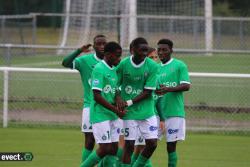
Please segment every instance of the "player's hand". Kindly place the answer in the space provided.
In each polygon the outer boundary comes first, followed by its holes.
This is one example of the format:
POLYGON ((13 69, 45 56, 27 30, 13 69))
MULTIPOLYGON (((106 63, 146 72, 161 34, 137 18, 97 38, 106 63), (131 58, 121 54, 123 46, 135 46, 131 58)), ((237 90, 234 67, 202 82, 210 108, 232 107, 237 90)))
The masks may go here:
POLYGON ((92 45, 93 44, 86 44, 88 45, 84 45, 80 48, 83 53, 87 53, 91 51, 90 48, 92 45))
POLYGON ((162 131, 163 134, 165 131, 165 122, 164 121, 160 121, 160 125, 159 126, 162 131))
POLYGON ((119 110, 124 110, 125 108, 126 106, 127 108, 127 103, 119 97, 117 97, 116 100, 116 105, 119 110))
POLYGON ((116 114, 120 117, 118 118, 123 118, 127 111, 128 110, 119 110, 118 114, 116 114))
POLYGON ((126 113, 127 111, 123 109, 124 110, 119 110, 118 107, 114 106, 114 111, 118 116, 118 117, 122 118, 126 113))
POLYGON ((166 91, 166 87, 164 85, 160 85, 160 88, 156 90, 155 91, 156 94, 159 95, 165 95, 163 94, 168 93, 166 91))

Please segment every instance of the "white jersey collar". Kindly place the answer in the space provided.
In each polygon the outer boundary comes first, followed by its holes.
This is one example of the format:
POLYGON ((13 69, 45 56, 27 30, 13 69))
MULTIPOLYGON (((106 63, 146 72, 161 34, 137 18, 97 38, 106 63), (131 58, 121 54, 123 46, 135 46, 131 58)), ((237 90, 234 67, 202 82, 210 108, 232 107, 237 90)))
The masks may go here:
POLYGON ((135 56, 133 55, 130 56, 130 61, 133 67, 134 66, 136 68, 138 68, 142 66, 145 62, 146 58, 145 57, 144 61, 139 64, 138 65, 134 63, 132 58, 135 56))
POLYGON ((97 53, 94 53, 94 57, 97 61, 101 61, 103 59, 98 58, 96 54, 97 53))
POLYGON ((163 64, 162 62, 161 65, 162 66, 164 66, 169 64, 175 59, 171 58, 170 60, 163 64))
POLYGON ((115 66, 111 67, 103 60, 101 62, 111 70, 115 69, 114 68, 114 67, 115 66))

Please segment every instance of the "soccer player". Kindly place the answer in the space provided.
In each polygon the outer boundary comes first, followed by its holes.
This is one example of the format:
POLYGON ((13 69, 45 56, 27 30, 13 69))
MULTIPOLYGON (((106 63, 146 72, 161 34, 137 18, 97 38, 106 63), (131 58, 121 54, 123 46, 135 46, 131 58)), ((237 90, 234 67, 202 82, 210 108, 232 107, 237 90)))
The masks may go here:
MULTIPOLYGON (((135 146, 134 151, 131 158, 131 164, 133 164, 135 162, 139 155, 141 153, 145 146, 145 140, 139 131, 138 131, 136 140, 135 142, 135 146)), ((162 121, 160 121, 159 112, 156 104, 158 100, 158 96, 153 91, 153 98, 155 102, 155 113, 157 117, 157 120, 159 124, 158 135, 158 139, 161 139, 162 135, 164 131, 164 122, 162 121)), ((148 56, 148 57, 156 62, 158 62, 158 58, 157 51, 155 48, 149 47, 148 56)), ((152 167, 152 165, 151 160, 148 160, 148 161, 144 167, 152 167)), ((158 74, 157 77, 158 79, 158 74)))
POLYGON ((165 119, 166 137, 167 142, 168 162, 168 167, 177 167, 177 156, 176 149, 177 141, 184 140, 185 138, 185 118, 184 103, 183 92, 190 90, 190 81, 187 67, 185 63, 180 60, 171 57, 173 52, 173 42, 168 39, 161 39, 158 43, 158 55, 161 62, 161 66, 159 72, 160 77, 159 80, 160 84, 161 84, 159 89, 155 91, 158 95, 164 95, 160 99, 159 103, 160 105, 161 116, 165 119))
POLYGON ((83 150, 82 151, 82 162, 89 156, 93 149, 95 144, 95 142, 90 121, 90 95, 91 87, 90 89, 91 77, 92 71, 96 64, 102 60, 104 56, 104 47, 107 42, 106 37, 103 35, 98 35, 94 37, 94 43, 93 47, 95 51, 95 53, 86 54, 85 52, 88 52, 91 45, 92 44, 84 45, 80 48, 76 50, 63 59, 62 65, 65 67, 73 69, 77 69, 79 72, 81 77, 83 89, 84 91, 84 99, 82 115, 82 125, 81 129, 84 134, 85 141, 83 150))
POLYGON ((117 103, 120 109, 126 107, 127 112, 123 118, 124 122, 124 128, 125 144, 121 167, 122 166, 131 166, 131 159, 130 157, 133 152, 138 128, 145 139, 146 145, 144 149, 136 161, 133 165, 135 167, 140 166, 144 166, 153 153, 157 146, 157 119, 154 112, 154 103, 152 95, 152 91, 156 89, 156 75, 158 66, 152 59, 147 58, 148 50, 148 44, 145 38, 139 37, 133 40, 133 52, 134 54, 122 60, 117 69, 119 80, 121 87, 121 98, 117 98, 117 103))
POLYGON ((121 58, 122 50, 121 46, 115 42, 110 42, 105 45, 104 52, 104 60, 97 64, 94 69, 92 75, 92 83, 91 87, 93 91, 91 95, 92 98, 91 105, 90 119, 93 124, 93 131, 94 137, 99 146, 97 150, 92 152, 90 156, 82 163, 81 167, 92 167, 96 165, 104 156, 106 156, 103 165, 109 167, 118 167, 118 159, 116 155, 118 147, 120 124, 118 117, 122 117, 125 113, 124 110, 120 110, 116 107, 115 103, 115 99, 116 91, 118 88, 117 81, 118 79, 115 66, 119 64, 121 58))

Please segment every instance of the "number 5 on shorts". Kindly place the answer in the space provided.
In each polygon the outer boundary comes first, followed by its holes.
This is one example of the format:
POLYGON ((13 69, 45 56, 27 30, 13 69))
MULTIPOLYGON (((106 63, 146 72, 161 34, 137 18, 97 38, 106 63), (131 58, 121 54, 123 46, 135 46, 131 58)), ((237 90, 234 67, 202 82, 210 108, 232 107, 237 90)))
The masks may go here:
POLYGON ((125 128, 124 132, 124 136, 127 137, 129 136, 129 128, 125 128))

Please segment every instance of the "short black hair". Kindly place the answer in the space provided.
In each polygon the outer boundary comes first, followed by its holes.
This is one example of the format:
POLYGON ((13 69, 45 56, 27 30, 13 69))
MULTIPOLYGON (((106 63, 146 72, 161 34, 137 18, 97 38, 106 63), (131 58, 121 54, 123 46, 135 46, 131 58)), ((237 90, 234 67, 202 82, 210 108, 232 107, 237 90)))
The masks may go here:
POLYGON ((132 40, 129 46, 129 50, 131 51, 134 46, 134 40, 132 40))
POLYGON ((139 38, 135 38, 133 41, 133 46, 134 48, 138 48, 140 44, 148 44, 147 40, 146 39, 142 37, 137 37, 139 38))
POLYGON ((106 38, 106 36, 101 34, 99 34, 95 36, 93 40, 93 43, 95 43, 96 38, 97 38, 101 37, 106 38))
POLYGON ((116 42, 112 41, 110 42, 109 42, 104 46, 104 50, 105 54, 106 52, 113 53, 117 50, 122 50, 121 46, 116 42))
POLYGON ((169 39, 160 39, 157 44, 157 45, 162 44, 167 44, 172 50, 173 46, 173 42, 169 39))

